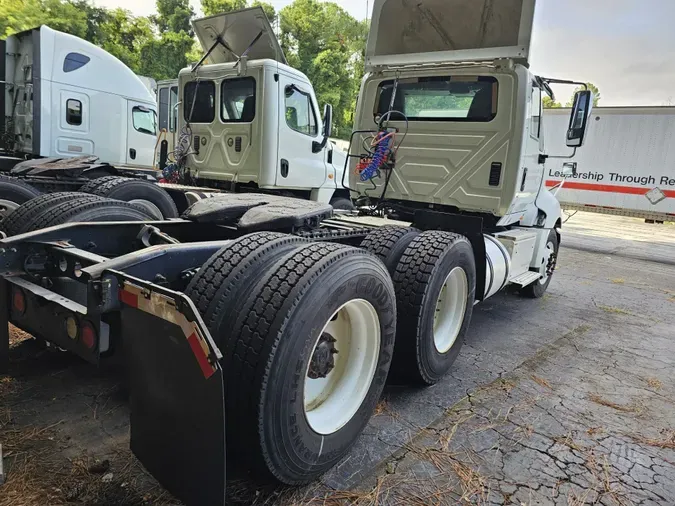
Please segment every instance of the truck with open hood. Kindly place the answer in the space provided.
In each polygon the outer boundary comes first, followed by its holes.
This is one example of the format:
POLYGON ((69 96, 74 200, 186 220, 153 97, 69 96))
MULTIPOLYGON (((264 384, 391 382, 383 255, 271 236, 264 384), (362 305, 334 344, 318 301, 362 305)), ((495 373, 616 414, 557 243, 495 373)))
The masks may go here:
POLYGON ((204 51, 203 60, 181 71, 177 81, 160 82, 158 86, 160 135, 159 153, 160 167, 169 166, 169 177, 177 182, 238 192, 259 191, 303 198, 331 204, 338 209, 352 209, 348 190, 340 184, 346 155, 328 140, 332 126, 332 107, 326 104, 322 115, 312 84, 304 74, 288 65, 282 49, 262 8, 255 7, 200 19, 193 21, 195 33, 204 51))
MULTIPOLYGON (((349 452, 373 414, 386 382, 427 386, 437 384, 450 371, 466 337, 474 306, 509 286, 525 297, 542 297, 554 278, 561 235, 561 207, 544 183, 544 167, 550 156, 542 146, 542 98, 554 80, 534 76, 527 65, 535 0, 376 0, 366 54, 367 71, 360 91, 355 126, 343 181, 358 205, 358 213, 335 217, 329 204, 266 193, 227 193, 192 204, 179 219, 149 222, 119 201, 71 198, 66 202, 45 200, 19 207, 24 225, 16 236, 0 240, 0 359, 7 361, 9 323, 95 364, 122 350, 128 366, 132 451, 163 486, 188 505, 225 504, 225 461, 254 471, 254 476, 290 485, 308 484, 340 462, 349 452), (99 222, 104 211, 116 221, 99 222)), ((234 47, 221 20, 200 23, 208 57, 220 62, 201 68, 197 79, 188 71, 182 72, 177 104, 184 153, 199 168, 192 173, 239 185, 257 176, 243 168, 247 159, 262 161, 267 156, 250 142, 259 137, 278 144, 269 164, 284 170, 290 191, 293 167, 282 165, 298 135, 305 141, 303 155, 321 155, 328 128, 319 134, 317 103, 307 83, 265 52, 278 50, 262 30, 242 28, 251 42, 234 47), (213 175, 208 159, 227 161, 226 170, 213 175), (277 98, 271 111, 263 110, 268 93, 277 98)), ((567 146, 575 150, 583 145, 593 101, 590 91, 578 92, 565 137, 567 146)), ((257 185, 280 184, 275 170, 258 175, 257 185)), ((317 188, 330 177, 329 168, 317 162, 317 188)), ((573 161, 562 170, 574 173, 573 161)))

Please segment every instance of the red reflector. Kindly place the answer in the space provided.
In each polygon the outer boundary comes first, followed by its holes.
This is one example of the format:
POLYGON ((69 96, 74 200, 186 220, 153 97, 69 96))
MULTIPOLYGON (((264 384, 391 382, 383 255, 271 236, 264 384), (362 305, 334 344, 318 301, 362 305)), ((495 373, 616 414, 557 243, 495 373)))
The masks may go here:
POLYGON ((83 322, 80 328, 80 337, 81 341, 87 348, 92 349, 95 347, 97 338, 95 330, 91 324, 87 322, 83 322))
POLYGON ((24 293, 21 289, 14 287, 12 295, 12 303, 13 307, 18 313, 23 314, 26 309, 26 302, 24 293))

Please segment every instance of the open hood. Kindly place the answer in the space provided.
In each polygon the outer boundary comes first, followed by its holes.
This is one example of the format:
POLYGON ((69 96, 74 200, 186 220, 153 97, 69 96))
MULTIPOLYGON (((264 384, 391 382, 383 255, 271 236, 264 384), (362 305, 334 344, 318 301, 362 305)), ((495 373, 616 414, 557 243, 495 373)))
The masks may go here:
POLYGON ((230 12, 196 20, 192 22, 195 33, 205 53, 209 51, 220 37, 222 44, 217 44, 207 59, 210 64, 237 62, 239 56, 246 54, 249 60, 272 59, 286 64, 286 59, 266 15, 260 6, 247 9, 230 12))
POLYGON ((492 60, 499 58, 512 58, 527 62, 529 55, 531 34, 536 0, 375 0, 366 54, 366 66, 368 70, 379 67, 437 63, 492 60))

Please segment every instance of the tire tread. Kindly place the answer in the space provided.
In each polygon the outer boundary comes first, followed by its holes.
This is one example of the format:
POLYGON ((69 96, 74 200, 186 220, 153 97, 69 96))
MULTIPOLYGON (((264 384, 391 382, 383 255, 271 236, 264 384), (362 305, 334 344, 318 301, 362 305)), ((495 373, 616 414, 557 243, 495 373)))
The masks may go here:
POLYGON ((464 236, 454 233, 439 231, 428 231, 414 239, 402 257, 393 276, 397 302, 397 335, 403 338, 397 338, 397 346, 392 364, 392 373, 398 377, 405 378, 417 383, 433 384, 435 379, 425 376, 417 348, 426 290, 434 273, 434 268, 444 254, 458 241, 467 240, 464 236), (416 361, 410 358, 416 356, 416 361))
MULTIPOLYGON (((144 211, 133 205, 125 202, 104 198, 95 200, 85 197, 61 203, 52 208, 50 213, 43 213, 30 223, 28 227, 21 232, 29 232, 65 223, 71 218, 82 212, 99 207, 126 207, 140 212, 144 211)), ((147 220, 154 219, 148 215, 147 220)))
MULTIPOLYGON (((76 192, 58 192, 60 193, 43 194, 23 204, 13 212, 9 216, 4 224, 5 232, 10 236, 19 234, 26 227, 39 215, 46 212, 49 208, 54 207, 64 202, 70 201, 77 198, 81 199, 83 195, 76 192)), ((99 196, 91 195, 86 197, 91 200, 100 200, 99 196)))
MULTIPOLYGON (((338 259, 353 253, 354 248, 337 244, 325 243, 312 243, 297 250, 279 261, 257 288, 249 306, 244 308, 233 333, 238 339, 231 356, 223 365, 232 378, 237 378, 239 382, 230 382, 226 397, 229 407, 239 409, 236 421, 237 433, 241 435, 239 454, 249 448, 250 465, 256 470, 269 475, 272 467, 270 457, 264 449, 261 453, 250 452, 250 448, 260 447, 258 438, 264 429, 259 415, 263 400, 260 395, 266 390, 275 353, 279 344, 280 332, 270 332, 283 306, 296 288, 303 286, 307 288, 316 277, 338 259), (243 385, 251 387, 249 392, 243 385)), ((287 312, 280 329, 288 319, 291 311, 287 312)), ((297 295, 292 303, 296 304, 301 296, 297 295)), ((281 481, 287 481, 279 476, 274 477, 281 481)))

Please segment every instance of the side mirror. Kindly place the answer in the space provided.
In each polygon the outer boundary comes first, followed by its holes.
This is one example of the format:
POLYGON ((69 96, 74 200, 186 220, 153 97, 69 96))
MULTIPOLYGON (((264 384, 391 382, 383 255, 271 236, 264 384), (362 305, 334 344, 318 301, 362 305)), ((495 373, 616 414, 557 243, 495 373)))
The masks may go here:
POLYGON ((323 138, 321 142, 313 141, 313 153, 318 153, 322 151, 325 147, 327 143, 329 138, 332 134, 333 106, 327 103, 324 108, 323 127, 323 138))
POLYGON ((587 90, 576 92, 569 126, 567 134, 567 147, 578 148, 584 144, 589 122, 589 119, 592 112, 593 102, 593 95, 591 91, 587 90))
POLYGON ((323 134, 325 138, 329 138, 332 134, 333 110, 332 105, 326 104, 324 108, 323 129, 323 134))

